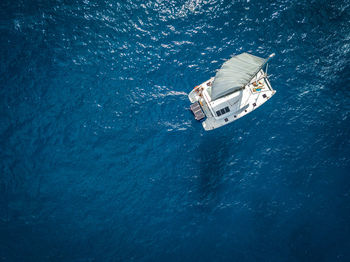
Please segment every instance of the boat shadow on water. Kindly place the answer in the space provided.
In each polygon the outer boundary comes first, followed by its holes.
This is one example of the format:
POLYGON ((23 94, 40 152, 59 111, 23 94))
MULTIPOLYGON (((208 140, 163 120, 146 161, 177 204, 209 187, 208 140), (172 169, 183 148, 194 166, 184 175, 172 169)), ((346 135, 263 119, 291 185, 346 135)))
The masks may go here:
POLYGON ((227 162, 230 157, 229 143, 227 143, 227 138, 215 132, 211 134, 205 135, 205 139, 202 140, 199 146, 198 154, 199 172, 199 183, 198 187, 199 195, 199 201, 202 206, 210 207, 216 204, 220 200, 222 189, 224 182, 224 176, 226 172, 227 168, 227 162))

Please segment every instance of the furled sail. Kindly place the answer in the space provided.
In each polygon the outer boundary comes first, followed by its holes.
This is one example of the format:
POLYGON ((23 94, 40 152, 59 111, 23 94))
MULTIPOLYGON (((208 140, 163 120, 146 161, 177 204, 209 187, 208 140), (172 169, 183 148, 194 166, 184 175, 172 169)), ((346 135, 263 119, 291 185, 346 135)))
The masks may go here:
POLYGON ((261 58, 247 53, 243 53, 233 57, 224 63, 217 73, 214 80, 212 85, 211 96, 212 100, 214 100, 236 91, 240 89, 248 83, 258 72, 261 68, 267 61, 267 59, 261 58))

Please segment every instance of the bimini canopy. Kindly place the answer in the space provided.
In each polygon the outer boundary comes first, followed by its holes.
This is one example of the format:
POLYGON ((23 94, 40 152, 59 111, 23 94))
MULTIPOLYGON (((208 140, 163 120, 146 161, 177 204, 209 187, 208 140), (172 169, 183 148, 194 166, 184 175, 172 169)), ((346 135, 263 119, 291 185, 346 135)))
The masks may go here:
POLYGON ((211 96, 212 100, 214 100, 238 90, 245 86, 259 71, 262 67, 268 60, 247 53, 243 53, 233 57, 224 63, 216 75, 212 85, 211 96))

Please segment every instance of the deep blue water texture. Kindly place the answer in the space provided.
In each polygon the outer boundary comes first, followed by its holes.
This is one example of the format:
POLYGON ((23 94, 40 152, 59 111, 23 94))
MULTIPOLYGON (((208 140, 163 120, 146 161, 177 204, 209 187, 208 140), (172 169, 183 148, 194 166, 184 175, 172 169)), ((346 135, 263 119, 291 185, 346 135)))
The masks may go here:
POLYGON ((296 261, 350 261, 350 1, 259 0, 153 0, 87 0, 19 1, 1 0, 0 8, 0 261, 105 261, 296 261), (192 88, 211 77, 228 57, 245 51, 263 57, 276 53, 269 66, 271 84, 277 91, 276 95, 256 111, 229 125, 206 133, 188 110, 190 104, 186 95, 192 88))

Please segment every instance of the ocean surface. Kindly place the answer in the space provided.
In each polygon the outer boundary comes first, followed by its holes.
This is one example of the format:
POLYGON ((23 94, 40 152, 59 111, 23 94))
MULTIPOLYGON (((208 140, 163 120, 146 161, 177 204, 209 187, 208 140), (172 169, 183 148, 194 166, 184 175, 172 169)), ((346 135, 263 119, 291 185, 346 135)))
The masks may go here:
POLYGON ((86 0, 18 1, 2 0, 0 4, 0 261, 72 261, 77 262, 108 261, 296 261, 350 261, 350 1, 250 0, 245 1, 207 0, 86 0), (188 91, 212 76, 225 60, 242 51, 264 57, 276 53, 269 65, 270 81, 277 94, 259 109, 231 124, 211 132, 205 132, 189 110, 188 91))

